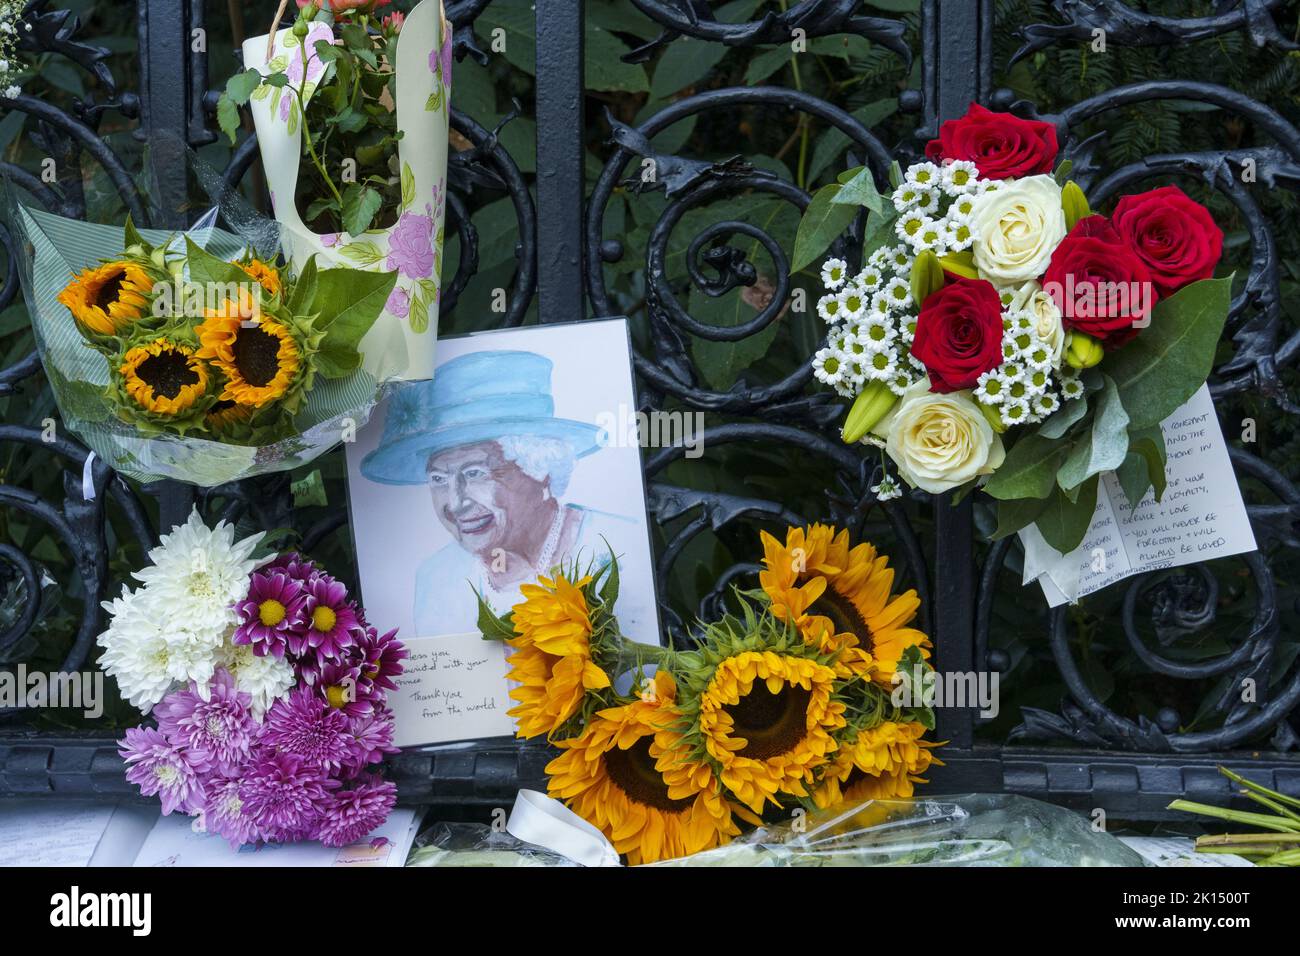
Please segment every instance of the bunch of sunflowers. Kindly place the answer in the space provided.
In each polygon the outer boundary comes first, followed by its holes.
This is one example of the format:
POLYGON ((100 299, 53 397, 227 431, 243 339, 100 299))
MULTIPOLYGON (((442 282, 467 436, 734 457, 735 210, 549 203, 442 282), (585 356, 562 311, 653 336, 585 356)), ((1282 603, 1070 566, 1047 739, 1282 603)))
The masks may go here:
POLYGON ((202 249, 187 236, 183 249, 174 240, 154 246, 144 240, 128 219, 122 255, 76 273, 57 298, 69 310, 88 346, 105 356, 110 370, 106 396, 115 414, 143 434, 196 435, 235 445, 263 445, 295 434, 294 421, 317 377, 340 378, 353 374, 361 364, 358 342, 378 317, 396 275, 345 269, 317 271, 313 260, 295 277, 284 267, 247 253, 230 263, 202 249))
POLYGON ((621 638, 613 609, 619 583, 615 563, 589 574, 559 573, 522 589, 524 600, 500 618, 482 604, 479 625, 485 638, 503 640, 512 650, 509 660, 518 737, 544 737, 562 752, 547 767, 549 793, 601 830, 631 865, 684 856, 725 844, 740 833, 740 823, 760 825, 798 808, 821 809, 844 802, 909 797, 935 759, 923 733, 934 725, 930 711, 893 704, 897 673, 927 667, 929 639, 910 625, 920 604, 915 591, 892 593, 894 572, 870 544, 850 545, 848 532, 817 525, 788 529, 784 544, 764 532, 760 590, 737 592, 739 613, 699 627, 695 649, 679 651, 637 645, 621 638))

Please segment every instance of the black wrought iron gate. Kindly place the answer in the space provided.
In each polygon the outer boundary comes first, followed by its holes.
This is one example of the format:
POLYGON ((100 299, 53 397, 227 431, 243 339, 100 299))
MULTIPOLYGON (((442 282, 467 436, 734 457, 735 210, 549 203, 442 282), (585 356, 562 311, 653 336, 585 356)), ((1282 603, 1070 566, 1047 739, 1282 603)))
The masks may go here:
MULTIPOLYGON (((1214 624, 1216 588, 1208 573, 1128 583, 1118 628, 1151 672, 1173 680, 1226 682, 1211 730, 1181 731, 1191 716, 1165 706, 1151 717, 1113 712, 1092 689, 1075 656, 1071 616, 1064 608, 1047 614, 1035 588, 998 589, 1012 543, 977 544, 972 503, 914 498, 881 506, 869 490, 872 463, 837 441, 834 397, 812 390, 806 362, 778 381, 713 390, 698 375, 686 338, 733 342, 779 321, 790 292, 787 254, 754 223, 723 219, 693 238, 685 263, 692 283, 710 295, 732 294, 754 279, 731 237, 759 240, 773 261, 776 289, 747 324, 723 328, 696 320, 678 300, 685 286, 664 265, 670 237, 686 212, 735 195, 766 193, 802 209, 810 199, 804 188, 743 166, 655 152, 654 135, 699 114, 762 107, 803 112, 845 134, 844 166, 868 162, 883 185, 891 155, 912 156, 945 118, 963 114, 972 99, 1035 116, 1035 106, 994 88, 993 0, 922 0, 917 50, 911 50, 901 18, 868 14, 857 0, 796 0, 739 23, 720 22, 695 0, 625 0, 663 29, 651 47, 690 41, 743 47, 852 33, 922 63, 920 88, 902 91, 900 107, 918 118, 913 136, 891 148, 844 109, 794 89, 756 86, 712 89, 680 98, 636 127, 614 125, 590 190, 583 175, 591 152, 585 115, 583 0, 536 0, 536 181, 531 187, 495 131, 458 112, 452 118, 462 149, 452 157, 449 222, 464 250, 443 295, 448 316, 478 266, 477 238, 469 215, 476 189, 510 199, 518 226, 506 326, 522 323, 534 302, 542 323, 620 313, 603 275, 627 253, 623 235, 607 234, 605 208, 635 162, 654 159, 668 202, 647 242, 645 303, 636 362, 643 406, 671 405, 707 413, 706 450, 737 442, 781 443, 793 469, 808 455, 829 462, 839 475, 818 513, 796 514, 788 504, 673 485, 663 474, 682 448, 647 451, 652 513, 662 528, 657 572, 668 576, 692 539, 741 523, 760 525, 819 519, 890 533, 896 560, 921 595, 940 671, 1009 670, 992 622, 995 601, 1012 602, 1027 617, 1042 617, 1046 641, 1069 693, 1058 714, 1031 710, 1009 739, 987 739, 974 709, 941 709, 938 735, 949 741, 931 791, 1010 790, 1130 818, 1157 818, 1174 795, 1222 803, 1228 791, 1214 764, 1226 761, 1272 787, 1300 795, 1294 716, 1300 696, 1300 667, 1276 656, 1285 617, 1269 561, 1299 548, 1300 493, 1288 476, 1239 447, 1232 452, 1240 476, 1252 480, 1251 511, 1263 552, 1243 558, 1255 594, 1253 620, 1218 656, 1189 663, 1140 635, 1136 608, 1149 605, 1183 638, 1214 624), (1249 701, 1230 691, 1245 678, 1260 685, 1249 701), (927 520, 931 534, 913 531, 913 519, 927 520)), ((1236 168, 1249 159, 1269 188, 1294 190, 1300 182, 1300 132, 1271 107, 1222 87, 1183 78, 1134 83, 1042 117, 1054 121, 1095 207, 1126 183, 1151 175, 1199 177, 1231 198, 1249 228, 1250 269, 1229 321, 1236 353, 1215 371, 1216 397, 1263 392, 1283 414, 1296 413, 1278 375, 1300 352, 1300 333, 1284 329, 1279 302, 1279 263, 1260 191, 1243 185, 1236 168), (1154 156, 1107 172, 1078 130, 1103 111, 1159 99, 1196 100, 1239 115, 1269 142, 1199 153, 1154 156)), ((213 141, 214 80, 198 36, 211 12, 204 0, 139 0, 140 92, 121 90, 103 63, 108 52, 85 44, 52 0, 28 4, 29 49, 66 57, 90 75, 96 91, 68 114, 25 94, 0 104, 32 115, 45 148, 73 173, 52 185, 9 163, 4 170, 56 212, 83 216, 82 163, 98 165, 140 222, 149 216, 131 175, 101 134, 106 116, 134 124, 141 138, 178 131, 192 147, 213 141)), ((3 422, 0 443, 65 474, 63 500, 41 500, 12 466, 0 485, 0 507, 53 529, 80 579, 64 586, 82 605, 63 670, 90 667, 109 575, 109 549, 124 538, 143 548, 157 538, 141 493, 97 463, 94 499, 81 497, 86 450, 70 435, 48 439, 34 423, 3 422)), ((1093 39, 1099 29, 1113 47, 1160 45, 1242 32, 1256 45, 1291 48, 1275 24, 1276 0, 1220 4, 1210 16, 1184 20, 1145 16, 1119 4, 1058 0, 1054 24, 998 24, 1021 33, 1029 50, 1093 39)), ((22 714, 0 712, 0 795, 129 795, 111 737, 91 732, 56 734, 27 725, 22 714)), ((406 801, 438 804, 445 814, 476 813, 508 802, 515 787, 540 783, 545 749, 499 743, 399 755, 388 766, 406 801)), ((250 519, 261 527, 297 525, 307 549, 347 521, 342 508, 307 521, 294 511, 286 481, 270 479, 202 494, 178 485, 151 486, 165 530, 197 501, 212 514, 250 519)), ((0 634, 0 661, 15 663, 49 596, 40 561, 12 541, 0 540, 0 586, 19 600, 0 634)), ((164 210, 154 225, 183 225, 189 213, 184 162, 163 157, 156 165, 164 210)), ((483 57, 472 28, 492 0, 450 0, 458 57, 483 57)), ((0 398, 41 374, 34 354, 0 370, 0 398)), ((225 178, 238 183, 257 157, 251 136, 235 151, 225 178)), ((697 610, 707 615, 730 584, 755 570, 745 563, 728 571, 697 610)), ((674 639, 686 640, 683 624, 697 609, 664 609, 674 639)), ((0 289, 0 309, 12 303, 18 286, 11 266, 0 289)), ((841 245, 851 255, 860 222, 841 245)))

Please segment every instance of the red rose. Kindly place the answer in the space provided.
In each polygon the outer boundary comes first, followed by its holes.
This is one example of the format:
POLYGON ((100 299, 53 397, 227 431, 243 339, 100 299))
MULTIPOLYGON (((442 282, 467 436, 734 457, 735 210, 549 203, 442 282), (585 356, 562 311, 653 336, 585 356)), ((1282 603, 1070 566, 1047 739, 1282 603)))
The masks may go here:
POLYGON ((1171 185, 1135 195, 1123 197, 1116 206, 1112 221, 1117 231, 1148 267, 1160 296, 1167 296, 1188 283, 1210 277, 1221 256, 1224 234, 1205 207, 1191 199, 1177 187, 1171 185))
POLYGON ((927 158, 933 161, 962 160, 974 162, 982 178, 999 179, 1049 173, 1054 169, 1058 148, 1057 132, 1052 123, 1022 119, 1011 114, 991 111, 973 102, 965 117, 941 124, 939 138, 929 142, 925 150, 927 158))
POLYGON ((1105 217, 1097 215, 1081 219, 1054 251, 1041 285, 1053 298, 1061 311, 1064 326, 1096 337, 1107 350, 1123 345, 1149 323, 1149 315, 1157 297, 1150 270, 1105 217))
POLYGON ((998 366, 1002 360, 1001 348, 1003 333, 1000 296, 988 281, 960 278, 952 279, 925 299, 918 317, 912 352, 928 369, 932 392, 946 393, 974 386, 981 374, 998 366))

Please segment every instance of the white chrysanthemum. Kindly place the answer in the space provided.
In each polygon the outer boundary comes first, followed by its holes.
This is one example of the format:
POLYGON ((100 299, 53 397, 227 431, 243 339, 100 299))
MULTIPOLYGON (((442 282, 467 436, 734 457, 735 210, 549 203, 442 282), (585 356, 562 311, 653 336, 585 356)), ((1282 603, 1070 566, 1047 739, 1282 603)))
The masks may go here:
POLYGON ((998 371, 1004 383, 1009 384, 1023 380, 1025 376, 1025 368, 1020 362, 1005 362, 998 370, 998 371))
POLYGON ((952 195, 960 195, 974 192, 978 179, 978 169, 974 162, 962 160, 955 160, 944 164, 942 171, 943 188, 952 195))
POLYGON ((1084 389, 1082 383, 1076 378, 1066 378, 1061 381, 1060 386, 1063 399, 1067 401, 1078 399, 1082 397, 1084 393, 1084 389))
POLYGON ((906 309, 913 305, 910 283, 901 277, 896 277, 887 284, 884 293, 893 309, 906 309))
POLYGON ((896 373, 887 381, 887 385, 891 392, 899 396, 903 395, 906 390, 914 383, 915 379, 904 366, 903 368, 900 362, 900 367, 896 373))
POLYGON ((890 248, 888 263, 896 272, 905 275, 910 274, 914 259, 909 246, 903 245, 890 248))
POLYGON ((918 187, 916 199, 914 206, 916 210, 932 216, 937 216, 939 212, 940 201, 942 195, 938 189, 931 188, 927 189, 918 187))
POLYGON ((1022 353, 1022 359, 1031 367, 1036 370, 1050 370, 1053 365, 1053 358, 1050 348, 1040 341, 1034 344, 1022 353))
POLYGON ((900 216, 895 225, 895 232, 899 239, 912 247, 916 234, 929 222, 929 217, 920 212, 912 211, 900 216))
POLYGON ((917 253, 928 250, 939 256, 946 254, 946 225, 944 220, 927 218, 921 227, 911 238, 912 247, 917 253))
POLYGON ((865 361, 865 352, 861 355, 855 355, 846 358, 843 365, 844 371, 841 386, 847 389, 851 394, 855 394, 868 379, 867 367, 865 361))
POLYGON ((883 502, 902 496, 902 490, 898 483, 890 476, 885 475, 879 483, 870 486, 870 490, 875 494, 878 501, 883 502))
POLYGON ((873 379, 888 380, 898 373, 898 353, 896 349, 888 348, 871 355, 868 364, 868 373, 873 379))
POLYGON ((817 303, 817 313, 827 324, 834 324, 840 320, 840 303, 838 295, 834 293, 828 293, 820 298, 817 303))
POLYGON ((839 315, 843 320, 851 322, 860 318, 866 311, 869 305, 869 294, 854 283, 849 283, 838 294, 840 306, 839 315))
POLYGON ((236 542, 234 526, 220 521, 215 528, 208 529, 195 508, 186 523, 161 538, 161 544, 148 553, 153 564, 132 574, 148 589, 151 600, 156 600, 163 606, 173 627, 202 635, 214 633, 219 637, 236 620, 232 605, 247 595, 249 576, 257 563, 249 556, 265 534, 262 531, 236 542))
POLYGON ((873 317, 857 325, 854 330, 856 340, 869 354, 882 351, 892 346, 898 334, 893 325, 878 317, 873 317))
POLYGON ((1001 422, 1008 426, 1026 423, 1030 417, 1030 409, 1029 402, 1022 398, 1007 401, 999 407, 1001 422))
POLYGON ((882 267, 869 265, 855 277, 854 282, 863 290, 872 294, 883 287, 884 279, 882 267))
POLYGON ((948 219, 943 222, 944 229, 943 244, 950 252, 959 252, 970 248, 975 239, 975 234, 971 225, 960 220, 948 219))
POLYGON ((1026 370, 1026 375, 1024 382, 1030 394, 1037 396, 1042 394, 1048 390, 1052 383, 1049 371, 1044 367, 1035 368, 1031 367, 1026 370))
POLYGON ((976 198, 972 195, 964 195, 954 199, 947 212, 948 218, 955 221, 970 222, 976 208, 976 198))
POLYGON ((260 718, 276 699, 288 692, 296 683, 293 667, 286 659, 269 654, 260 657, 254 653, 251 645, 233 645, 228 641, 223 645, 218 661, 233 677, 238 690, 249 694, 252 699, 251 708, 255 717, 260 718))
POLYGON ((989 179, 977 181, 975 189, 976 194, 982 195, 994 192, 998 190, 1001 184, 999 180, 989 179))
POLYGON ((1013 335, 1007 333, 1002 343, 1002 357, 1004 361, 1013 361, 1019 357, 1020 350, 1016 343, 1013 335))
POLYGON ((998 376, 996 370, 990 370, 981 374, 973 391, 975 398, 983 404, 990 405, 1002 404, 1006 397, 1006 386, 998 376))
POLYGON ((883 289, 872 296, 869 318, 885 320, 895 309, 894 301, 887 289, 883 289))
POLYGON ((847 278, 847 263, 841 258, 829 258, 824 262, 821 273, 821 280, 826 287, 832 290, 838 290, 845 282, 847 278))
POLYGON ((919 196, 923 190, 914 183, 904 182, 892 194, 891 199, 896 210, 901 213, 912 209, 916 204, 919 196))
POLYGON ((871 253, 867 260, 868 267, 882 271, 891 267, 890 257, 893 251, 893 247, 883 246, 871 253))
POLYGON ((922 187, 931 188, 938 186, 943 180, 942 170, 933 162, 925 161, 911 165, 905 172, 905 181, 922 187))
POLYGON ((835 385, 843 379, 843 359, 838 350, 827 347, 818 351, 814 356, 812 363, 815 377, 820 381, 829 385, 835 385))
POLYGON ((172 651, 167 637, 171 632, 165 611, 149 600, 142 591, 125 590, 121 597, 101 604, 111 617, 109 628, 99 635, 96 642, 104 649, 99 662, 102 669, 117 681, 121 696, 144 713, 148 713, 174 686, 172 651))
POLYGON ((1035 398, 1032 404, 1032 410, 1035 415, 1041 418, 1046 418, 1059 409, 1061 403, 1057 396, 1051 392, 1045 392, 1035 398))

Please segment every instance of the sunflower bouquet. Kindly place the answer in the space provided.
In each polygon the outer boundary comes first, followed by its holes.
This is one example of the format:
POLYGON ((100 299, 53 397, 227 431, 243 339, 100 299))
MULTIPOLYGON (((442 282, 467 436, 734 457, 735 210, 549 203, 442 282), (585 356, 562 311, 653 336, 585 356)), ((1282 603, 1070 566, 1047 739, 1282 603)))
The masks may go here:
POLYGON ((729 843, 742 827, 849 802, 910 796, 935 758, 925 732, 934 726, 930 710, 900 699, 899 688, 927 667, 929 638, 911 625, 919 604, 915 591, 894 594, 888 559, 866 543, 851 545, 847 531, 815 525, 788 529, 784 543, 763 533, 764 558, 759 590, 736 592, 738 612, 698 626, 695 647, 684 651, 638 645, 622 638, 614 612, 619 583, 616 563, 582 575, 570 567, 523 589, 523 601, 502 617, 481 602, 479 624, 483 637, 508 644, 518 737, 544 737, 561 752, 546 768, 549 793, 604 833, 615 849, 633 865, 686 856, 729 843))
POLYGON ((124 230, 77 222, 20 206, 10 210, 29 251, 24 284, 42 358, 65 423, 111 466, 141 480, 162 477, 209 485, 298 466, 335 445, 347 428, 362 425, 378 394, 379 381, 363 370, 360 343, 380 314, 396 279, 392 273, 318 267, 313 258, 298 270, 281 264, 276 250, 257 250, 238 237, 205 224, 182 234, 137 229, 128 217, 124 230), (101 258, 104 248, 121 249, 110 258, 101 258))

